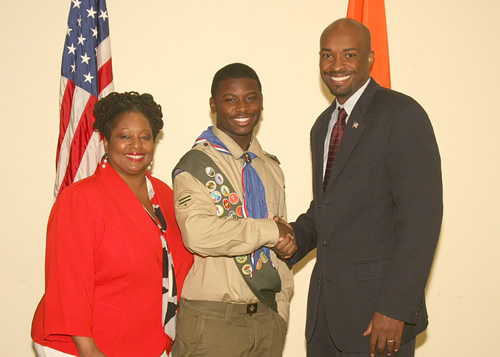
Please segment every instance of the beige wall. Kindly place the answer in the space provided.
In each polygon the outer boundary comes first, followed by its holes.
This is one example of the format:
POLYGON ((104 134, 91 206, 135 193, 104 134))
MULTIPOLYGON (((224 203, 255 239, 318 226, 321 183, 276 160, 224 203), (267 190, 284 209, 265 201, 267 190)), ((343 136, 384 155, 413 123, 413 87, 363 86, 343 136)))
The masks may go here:
MULTIPOLYGON (((492 107, 498 103, 495 87, 500 81, 497 63, 500 56, 497 25, 500 3, 495 0, 406 0, 386 0, 393 88, 411 95, 425 107, 432 120, 441 150, 443 165, 445 213, 441 238, 427 291, 431 326, 419 340, 417 356, 435 356, 496 355, 496 332, 500 314, 500 277, 498 263, 500 248, 499 185, 500 181, 499 114, 492 107)), ((134 90, 152 93, 163 106, 166 122, 163 138, 157 147, 154 174, 170 184, 170 171, 180 155, 188 149, 199 132, 211 123, 208 104, 210 82, 215 71, 227 63, 241 61, 250 65, 261 75, 266 110, 258 133, 263 146, 280 158, 287 180, 289 218, 293 219, 306 209, 311 198, 311 177, 308 133, 316 117, 332 100, 321 85, 318 70, 318 37, 324 26, 346 13, 347 0, 282 0, 230 1, 226 0, 156 1, 108 0, 115 83, 117 91, 134 90)), ((32 315, 43 289, 44 245, 46 222, 52 202, 55 152, 58 129, 58 100, 60 61, 70 1, 28 1, 6 1, 0 13, 2 131, 0 226, 1 241, 0 356, 32 356, 29 333, 32 315)), ((311 268, 314 262, 313 257, 296 273, 296 286, 285 356, 305 356, 304 330, 306 295, 311 268)))

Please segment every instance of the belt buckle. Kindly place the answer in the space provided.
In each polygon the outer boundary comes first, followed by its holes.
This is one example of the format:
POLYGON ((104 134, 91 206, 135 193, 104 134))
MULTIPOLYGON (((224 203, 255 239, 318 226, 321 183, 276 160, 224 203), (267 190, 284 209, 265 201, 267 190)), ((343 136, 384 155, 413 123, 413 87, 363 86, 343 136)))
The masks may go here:
POLYGON ((247 304, 246 311, 247 314, 251 316, 252 314, 257 312, 258 308, 258 304, 256 303, 252 303, 254 304, 247 304))

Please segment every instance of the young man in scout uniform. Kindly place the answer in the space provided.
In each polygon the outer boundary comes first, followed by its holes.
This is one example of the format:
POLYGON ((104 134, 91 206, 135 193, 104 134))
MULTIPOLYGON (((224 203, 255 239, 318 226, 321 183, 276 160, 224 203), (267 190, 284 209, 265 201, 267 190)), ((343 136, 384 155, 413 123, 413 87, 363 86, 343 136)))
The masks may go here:
POLYGON ((260 81, 254 70, 243 64, 235 63, 224 67, 217 72, 212 83, 210 106, 216 117, 216 126, 206 129, 197 140, 194 147, 178 163, 173 173, 176 215, 186 247, 195 254, 194 264, 185 281, 179 311, 176 341, 173 347, 173 356, 282 356, 293 286, 292 272, 284 261, 297 250, 292 230, 281 221, 277 222, 272 217, 286 218, 284 177, 276 157, 264 152, 254 134, 254 130, 260 119, 263 100, 260 81))

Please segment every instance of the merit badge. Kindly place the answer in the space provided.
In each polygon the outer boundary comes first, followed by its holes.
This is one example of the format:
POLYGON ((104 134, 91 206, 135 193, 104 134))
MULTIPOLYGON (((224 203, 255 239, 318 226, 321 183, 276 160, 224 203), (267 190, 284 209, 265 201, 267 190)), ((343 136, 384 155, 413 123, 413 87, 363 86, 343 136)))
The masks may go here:
POLYGON ((227 210, 229 210, 230 206, 230 204, 228 200, 226 199, 224 199, 223 202, 224 208, 227 210))
POLYGON ((242 264, 246 262, 248 258, 249 257, 245 255, 243 256, 238 256, 235 258, 238 263, 242 264))
POLYGON ((211 194, 212 199, 214 203, 217 203, 221 201, 222 196, 220 192, 218 191, 213 191, 211 194))
POLYGON ((209 177, 213 177, 215 176, 215 172, 213 168, 211 167, 207 167, 205 168, 205 172, 209 177))
POLYGON ((216 187, 217 187, 215 181, 207 181, 205 185, 207 189, 211 192, 215 191, 216 187))
POLYGON ((230 191, 228 187, 226 185, 222 185, 220 189, 222 194, 222 195, 226 197, 230 195, 230 191))
POLYGON ((242 211, 242 207, 241 205, 237 207, 236 212, 237 216, 241 218, 242 217, 243 217, 242 211))
POLYGON ((234 204, 238 203, 239 199, 238 195, 235 193, 231 193, 229 197, 229 201, 234 205, 234 204))
POLYGON ((218 173, 216 174, 215 175, 215 182, 216 180, 217 184, 222 185, 224 181, 224 179, 222 175, 223 174, 218 173))
POLYGON ((259 259, 257 263, 256 268, 258 270, 262 268, 262 264, 263 264, 260 258, 259 259))
POLYGON ((223 207, 220 205, 215 205, 217 213, 217 217, 218 215, 219 217, 223 215, 224 211, 223 207))
POLYGON ((268 258, 264 252, 261 252, 260 259, 258 260, 262 260, 263 265, 264 264, 268 262, 268 258))
POLYGON ((250 264, 246 264, 242 267, 242 271, 244 275, 250 275, 252 272, 252 268, 250 264))
POLYGON ((230 218, 236 219, 238 218, 235 212, 234 211, 230 211, 228 214, 230 218))

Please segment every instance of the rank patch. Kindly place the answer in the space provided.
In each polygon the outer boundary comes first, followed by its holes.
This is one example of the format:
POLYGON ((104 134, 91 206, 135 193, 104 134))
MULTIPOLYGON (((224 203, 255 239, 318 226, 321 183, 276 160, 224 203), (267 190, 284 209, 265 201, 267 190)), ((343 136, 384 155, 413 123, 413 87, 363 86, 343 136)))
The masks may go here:
POLYGON ((194 202, 194 198, 192 192, 190 191, 183 191, 178 195, 176 200, 177 206, 178 208, 183 209, 190 207, 194 202))

